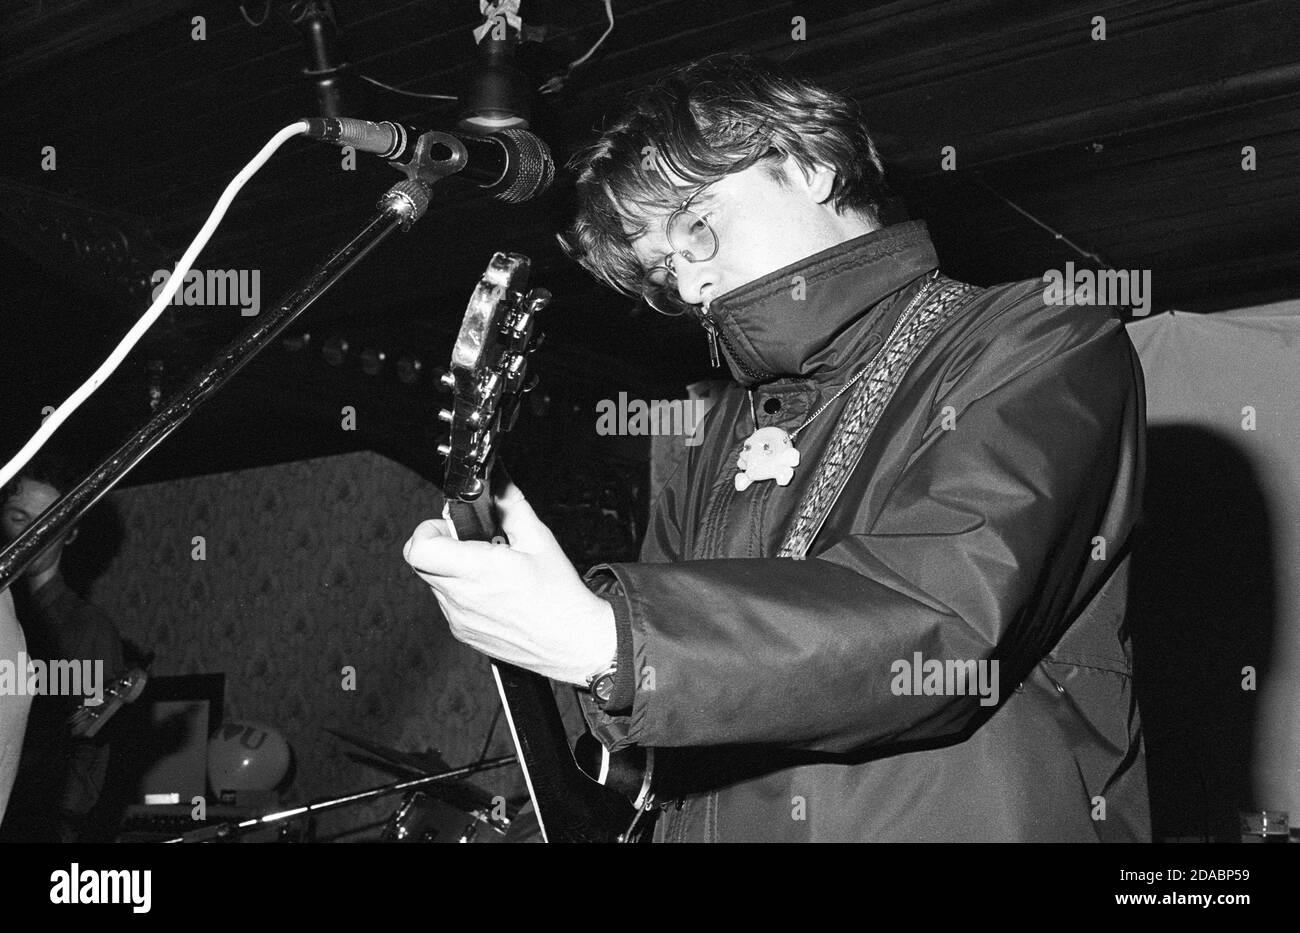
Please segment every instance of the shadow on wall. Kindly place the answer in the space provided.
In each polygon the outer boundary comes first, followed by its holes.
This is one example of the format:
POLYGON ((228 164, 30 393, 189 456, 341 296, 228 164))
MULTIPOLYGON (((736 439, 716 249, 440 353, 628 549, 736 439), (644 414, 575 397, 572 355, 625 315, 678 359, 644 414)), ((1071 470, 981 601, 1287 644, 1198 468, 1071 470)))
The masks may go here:
POLYGON ((1135 687, 1145 731, 1154 838, 1193 837, 1235 842, 1239 837, 1236 811, 1268 805, 1252 798, 1251 758, 1260 717, 1259 688, 1268 670, 1276 618, 1275 543, 1264 492, 1250 458, 1233 441, 1193 425, 1149 429, 1146 492, 1134 553, 1128 617, 1135 651, 1135 687))

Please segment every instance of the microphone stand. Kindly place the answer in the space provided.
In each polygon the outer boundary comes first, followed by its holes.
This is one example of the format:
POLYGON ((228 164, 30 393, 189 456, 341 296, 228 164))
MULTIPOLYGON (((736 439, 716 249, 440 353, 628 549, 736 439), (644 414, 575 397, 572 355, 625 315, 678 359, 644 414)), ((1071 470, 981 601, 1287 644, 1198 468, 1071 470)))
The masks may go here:
POLYGON ((431 187, 424 181, 411 177, 394 185, 379 201, 376 214, 351 238, 275 306, 224 348, 146 423, 79 484, 33 521, 26 530, 0 553, 0 591, 9 586, 35 557, 62 535, 196 409, 221 389, 251 358, 271 343, 303 312, 399 226, 405 231, 427 211, 431 187))
POLYGON ((507 755, 434 774, 373 788, 336 798, 331 798, 237 822, 226 822, 203 827, 172 838, 160 840, 161 843, 193 843, 232 839, 248 830, 290 820, 308 814, 313 814, 354 804, 378 797, 509 765, 517 762, 517 755, 507 755))

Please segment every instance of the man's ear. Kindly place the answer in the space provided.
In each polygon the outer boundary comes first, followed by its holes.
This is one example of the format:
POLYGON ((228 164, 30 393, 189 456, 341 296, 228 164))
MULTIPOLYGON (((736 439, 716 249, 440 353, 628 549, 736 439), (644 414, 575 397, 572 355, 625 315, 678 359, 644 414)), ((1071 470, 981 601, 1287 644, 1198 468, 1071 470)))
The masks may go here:
POLYGON ((791 157, 787 157, 785 168, 787 176, 799 183, 810 198, 817 204, 825 203, 829 200, 837 174, 833 168, 823 163, 813 163, 809 166, 800 165, 791 157))
POLYGON ((815 163, 808 174, 810 193, 819 204, 826 203, 830 198, 837 176, 837 172, 827 164, 815 163))

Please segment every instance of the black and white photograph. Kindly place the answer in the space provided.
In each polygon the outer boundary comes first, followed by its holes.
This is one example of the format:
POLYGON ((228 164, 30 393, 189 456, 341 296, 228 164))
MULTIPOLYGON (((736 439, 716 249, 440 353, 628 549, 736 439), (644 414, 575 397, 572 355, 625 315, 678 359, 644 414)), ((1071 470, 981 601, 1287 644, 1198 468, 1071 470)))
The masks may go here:
MULTIPOLYGON (((1072 897, 1117 913, 1167 906, 1231 911, 1283 901, 1282 860, 1244 845, 1300 842, 1300 6, 1292 0, 786 0, 10 0, 0 14, 0 777, 0 842, 31 870, 30 903, 168 915, 186 864, 230 880, 321 865, 320 844, 362 845, 368 872, 457 862, 443 844, 627 844, 670 869, 663 843, 868 843, 871 864, 897 862, 908 891, 942 891, 946 866, 1013 863, 1028 886, 1078 859, 1072 897)), ((477 871, 544 871, 545 862, 483 854, 477 871)))

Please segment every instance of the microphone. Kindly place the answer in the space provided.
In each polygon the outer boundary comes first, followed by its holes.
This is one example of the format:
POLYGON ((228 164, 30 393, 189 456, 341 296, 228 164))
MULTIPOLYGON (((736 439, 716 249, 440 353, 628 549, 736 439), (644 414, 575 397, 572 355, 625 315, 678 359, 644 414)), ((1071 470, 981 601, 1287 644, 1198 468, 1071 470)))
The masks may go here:
POLYGON ((458 173, 501 200, 516 204, 537 197, 548 189, 554 178, 554 164, 549 148, 541 138, 526 130, 506 129, 485 136, 435 130, 423 130, 406 125, 389 122, 378 123, 351 118, 308 118, 306 136, 378 155, 413 179, 431 183, 458 173))

